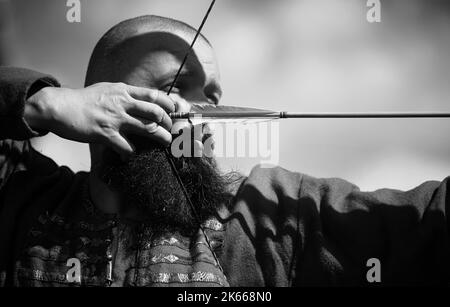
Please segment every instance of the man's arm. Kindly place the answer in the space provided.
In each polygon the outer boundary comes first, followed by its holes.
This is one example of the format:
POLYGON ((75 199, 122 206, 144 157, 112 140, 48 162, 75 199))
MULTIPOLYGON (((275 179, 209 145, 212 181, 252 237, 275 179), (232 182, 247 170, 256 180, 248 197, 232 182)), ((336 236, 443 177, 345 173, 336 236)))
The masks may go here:
POLYGON ((304 243, 296 260, 296 281, 298 285, 330 284, 387 285, 448 284, 450 277, 450 247, 448 211, 450 207, 450 180, 426 182, 408 192, 390 189, 382 189, 372 192, 361 191, 358 187, 342 179, 319 179, 303 175, 299 196, 300 235, 304 243))
POLYGON ((39 131, 35 130, 30 126, 25 118, 25 111, 28 98, 32 96, 46 87, 58 87, 59 83, 53 77, 29 70, 25 69, 9 67, 0 67, 0 187, 4 184, 9 176, 17 170, 27 168, 32 156, 32 152, 30 144, 28 140, 33 137, 44 135, 46 131, 39 131))
POLYGON ((63 138, 79 142, 103 144, 115 151, 125 159, 134 152, 134 147, 127 138, 127 134, 136 134, 166 145, 171 143, 171 121, 167 113, 175 111, 175 102, 164 93, 153 89, 135 87, 120 83, 102 83, 81 89, 58 88, 58 82, 52 77, 25 69, 6 67, 0 67, 0 179, 4 182, 9 175, 21 164, 30 148, 28 139, 50 132, 54 133, 63 138))
POLYGON ((57 80, 50 76, 29 70, 25 69, 9 67, 0 67, 0 140, 10 139, 17 140, 25 140, 42 134, 42 132, 37 132, 30 127, 25 119, 25 115, 26 101, 35 94, 45 87, 58 87, 59 84, 57 80))
POLYGON ((450 210, 450 178, 441 182, 427 182, 412 190, 406 192, 389 189, 384 189, 373 192, 363 192, 356 186, 342 179, 321 179, 276 168, 271 169, 255 168, 240 188, 227 220, 227 229, 221 261, 231 285, 262 286, 276 286, 377 285, 378 276, 381 285, 447 284, 450 279, 450 246, 448 210, 450 210), (379 266, 374 267, 374 261, 379 261, 379 266))

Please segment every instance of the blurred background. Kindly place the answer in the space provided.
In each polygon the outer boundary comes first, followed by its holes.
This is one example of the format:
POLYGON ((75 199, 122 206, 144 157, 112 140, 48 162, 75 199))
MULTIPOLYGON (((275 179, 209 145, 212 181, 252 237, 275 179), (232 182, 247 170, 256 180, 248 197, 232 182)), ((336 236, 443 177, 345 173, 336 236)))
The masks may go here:
MULTIPOLYGON (((214 46, 219 60, 224 91, 223 104, 307 112, 384 111, 450 111, 450 2, 442 0, 381 0, 381 23, 367 23, 367 0, 219 0, 203 32, 214 46)), ((389 120, 294 120, 280 122, 280 166, 318 177, 341 177, 357 184, 364 190, 383 188, 409 189, 427 180, 441 180, 450 175, 450 119, 389 120)), ((25 67, 52 74, 65 86, 74 88, 82 87, 89 57, 98 39, 111 27, 122 20, 144 14, 154 14, 176 18, 198 27, 210 0, 81 0, 81 23, 68 23, 66 1, 58 0, 0 0, 0 64, 25 67)), ((74 170, 88 170, 90 165, 87 145, 65 141, 50 135, 33 141, 36 148, 61 164, 68 165, 74 170)), ((220 160, 223 170, 235 169, 247 174, 258 161, 250 159, 220 160)))

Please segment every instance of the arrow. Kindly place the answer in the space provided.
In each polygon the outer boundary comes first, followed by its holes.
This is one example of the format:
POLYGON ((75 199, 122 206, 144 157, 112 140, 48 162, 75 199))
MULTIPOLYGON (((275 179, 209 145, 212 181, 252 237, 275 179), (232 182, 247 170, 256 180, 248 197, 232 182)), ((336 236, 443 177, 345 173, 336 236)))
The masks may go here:
POLYGON ((450 118, 450 112, 368 112, 364 113, 358 112, 310 112, 281 112, 249 108, 226 106, 204 105, 194 105, 192 107, 193 111, 189 112, 183 112, 171 113, 170 116, 173 119, 183 119, 209 121, 224 122, 237 121, 249 119, 274 120, 275 119, 303 119, 326 118, 335 119, 368 118, 450 118))

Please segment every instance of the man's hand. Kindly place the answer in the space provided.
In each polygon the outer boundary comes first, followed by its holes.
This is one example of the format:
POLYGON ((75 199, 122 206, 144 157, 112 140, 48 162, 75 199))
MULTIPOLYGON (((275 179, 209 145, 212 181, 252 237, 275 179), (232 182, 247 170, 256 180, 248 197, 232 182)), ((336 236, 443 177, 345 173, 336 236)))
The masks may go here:
POLYGON ((83 89, 73 90, 74 89, 46 87, 28 99, 25 108, 25 119, 32 129, 48 131, 56 134, 63 138, 84 143, 100 143, 108 146, 117 152, 124 159, 134 152, 134 146, 127 138, 127 134, 137 134, 158 142, 164 145, 169 145, 172 139, 170 131, 172 123, 168 113, 175 111, 175 103, 164 93, 156 90, 131 86, 120 83, 100 83, 83 89))

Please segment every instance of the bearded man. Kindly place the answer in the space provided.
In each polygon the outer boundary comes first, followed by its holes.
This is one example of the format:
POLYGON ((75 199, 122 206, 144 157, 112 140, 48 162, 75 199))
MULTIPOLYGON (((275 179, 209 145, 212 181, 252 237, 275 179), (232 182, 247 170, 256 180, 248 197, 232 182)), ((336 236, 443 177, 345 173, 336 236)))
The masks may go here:
MULTIPOLYGON (((62 89, 53 77, 24 69, 0 67, 0 284, 4 286, 290 286, 313 285, 368 285, 375 280, 384 285, 401 284, 449 284, 449 222, 446 213, 450 204, 449 181, 426 183, 411 191, 380 190, 376 192, 362 192, 354 185, 340 179, 319 179, 278 168, 269 169, 255 168, 247 178, 220 174, 213 158, 191 158, 167 159, 165 148, 172 142, 173 124, 168 114, 189 110, 192 103, 218 104, 222 95, 217 64, 211 44, 201 35, 185 65, 170 97, 164 94, 169 90, 195 32, 193 28, 181 22, 157 16, 143 16, 120 23, 107 32, 95 47, 89 65, 84 89, 62 89), (91 144, 91 172, 76 173, 33 150, 28 139, 53 132, 66 139, 91 144), (379 272, 372 279, 370 263, 375 263, 379 272)), ((206 130, 202 141, 210 136, 206 130)), ((203 145, 196 140, 199 151, 203 145)))

